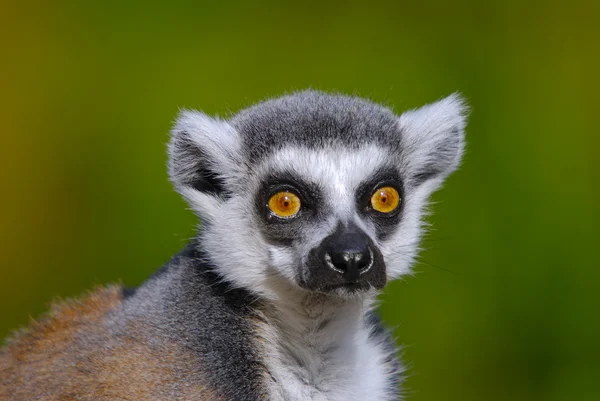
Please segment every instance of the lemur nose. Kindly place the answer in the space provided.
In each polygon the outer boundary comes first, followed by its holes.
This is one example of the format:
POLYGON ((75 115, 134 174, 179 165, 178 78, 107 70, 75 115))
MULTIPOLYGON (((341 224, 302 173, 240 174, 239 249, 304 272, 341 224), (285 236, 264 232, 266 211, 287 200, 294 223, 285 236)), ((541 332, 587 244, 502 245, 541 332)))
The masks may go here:
POLYGON ((356 281, 360 275, 367 271, 371 267, 373 260, 373 253, 363 235, 354 234, 343 235, 337 238, 337 241, 331 243, 325 253, 325 261, 328 266, 342 275, 349 281, 356 281))

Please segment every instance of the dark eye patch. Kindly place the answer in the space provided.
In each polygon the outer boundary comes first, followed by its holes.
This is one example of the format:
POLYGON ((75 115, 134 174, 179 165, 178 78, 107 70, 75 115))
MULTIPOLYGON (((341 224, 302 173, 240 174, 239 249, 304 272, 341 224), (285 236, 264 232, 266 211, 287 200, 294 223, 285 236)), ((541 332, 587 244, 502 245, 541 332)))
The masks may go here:
POLYGON ((393 232, 395 228, 400 222, 404 205, 404 188, 403 181, 398 171, 392 168, 387 168, 378 171, 371 177, 360 184, 356 192, 357 208, 360 214, 374 222, 376 227, 376 234, 379 240, 383 240, 393 232), (372 208, 370 203, 371 197, 376 190, 385 186, 391 186, 397 190, 400 195, 400 204, 394 212, 386 213, 382 213, 377 211, 372 208))
POLYGON ((260 221, 263 233, 268 240, 274 243, 278 243, 288 245, 300 236, 302 226, 307 223, 312 219, 317 218, 322 211, 323 202, 322 197, 322 190, 319 185, 306 181, 287 171, 282 171, 268 176, 264 179, 255 196, 255 209, 260 221), (292 192, 300 198, 301 204, 300 210, 294 217, 288 218, 279 218, 270 211, 268 204, 270 197, 282 191, 292 192))

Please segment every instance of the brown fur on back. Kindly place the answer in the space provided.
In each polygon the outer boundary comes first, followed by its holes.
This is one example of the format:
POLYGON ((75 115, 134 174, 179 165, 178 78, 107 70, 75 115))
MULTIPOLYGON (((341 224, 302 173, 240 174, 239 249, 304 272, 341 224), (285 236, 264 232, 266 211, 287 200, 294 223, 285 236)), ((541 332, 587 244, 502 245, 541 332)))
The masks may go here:
POLYGON ((19 333, 0 351, 0 401, 23 401, 42 400, 46 401, 91 400, 209 400, 218 398, 202 382, 202 376, 193 381, 188 379, 199 376, 198 359, 194 354, 169 341, 150 342, 144 334, 149 328, 141 321, 132 318, 116 330, 110 316, 122 306, 122 290, 118 285, 99 289, 80 299, 55 304, 49 314, 41 320, 33 322, 30 328, 19 333))

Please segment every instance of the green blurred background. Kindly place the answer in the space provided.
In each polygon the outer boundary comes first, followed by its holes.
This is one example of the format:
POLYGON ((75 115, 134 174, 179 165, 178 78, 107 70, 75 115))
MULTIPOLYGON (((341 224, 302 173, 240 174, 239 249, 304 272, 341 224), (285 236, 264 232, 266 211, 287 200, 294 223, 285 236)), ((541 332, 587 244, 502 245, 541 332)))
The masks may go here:
POLYGON ((119 281, 131 286, 138 285, 192 237, 196 220, 167 182, 165 148, 170 126, 180 106, 226 115, 264 98, 307 87, 359 94, 390 105, 398 112, 430 102, 457 90, 464 94, 473 108, 468 130, 468 149, 463 166, 435 196, 433 227, 415 276, 391 284, 383 297, 382 315, 396 333, 411 371, 405 387, 411 401, 524 400, 600 400, 600 278, 598 193, 599 175, 598 139, 599 48, 598 1, 502 1, 355 2, 224 2, 172 1, 162 4, 147 2, 10 2, 0 2, 0 135, 0 214, 0 338, 45 310, 52 299, 77 295, 96 284, 119 281))

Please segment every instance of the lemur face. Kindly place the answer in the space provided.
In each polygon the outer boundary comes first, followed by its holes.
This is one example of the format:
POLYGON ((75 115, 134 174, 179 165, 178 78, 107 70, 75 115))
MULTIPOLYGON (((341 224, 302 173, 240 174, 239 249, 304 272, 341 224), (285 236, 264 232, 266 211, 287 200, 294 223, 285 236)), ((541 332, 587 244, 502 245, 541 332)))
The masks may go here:
POLYGON ((285 283, 303 290, 345 296, 352 296, 383 288, 386 282, 408 272, 418 249, 422 212, 428 197, 457 166, 463 150, 464 108, 462 101, 454 95, 434 104, 396 116, 388 109, 358 98, 308 91, 268 101, 242 111, 227 121, 218 120, 196 112, 183 112, 174 128, 170 148, 170 176, 175 185, 201 217, 201 246, 220 274, 233 284, 264 295, 272 294, 275 287, 285 283))
POLYGON ((402 219, 404 186, 401 174, 390 161, 391 157, 385 149, 372 144, 356 149, 344 146, 315 149, 291 145, 278 150, 257 166, 255 180, 258 185, 250 190, 254 197, 255 226, 267 245, 270 266, 280 274, 307 290, 343 294, 383 288, 387 280, 386 263, 382 247, 398 229, 402 219))

